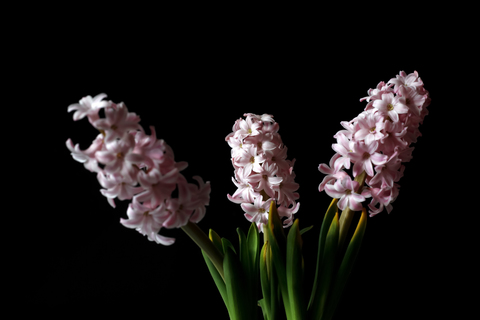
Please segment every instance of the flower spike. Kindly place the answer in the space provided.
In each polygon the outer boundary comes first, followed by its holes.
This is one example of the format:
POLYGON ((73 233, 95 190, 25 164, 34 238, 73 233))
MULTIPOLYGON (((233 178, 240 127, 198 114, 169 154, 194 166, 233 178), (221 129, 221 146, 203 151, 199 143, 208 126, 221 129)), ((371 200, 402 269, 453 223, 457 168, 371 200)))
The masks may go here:
POLYGON ((280 126, 273 120, 273 116, 268 114, 258 115, 246 112, 245 119, 239 118, 233 126, 233 131, 225 139, 231 148, 231 160, 235 170, 233 181, 238 190, 232 195, 226 195, 230 201, 240 204, 248 221, 256 223, 259 231, 263 232, 263 226, 267 224, 271 202, 278 206, 278 215, 285 218, 283 222, 285 228, 293 224, 293 215, 298 212, 299 205, 296 201, 299 197, 297 190, 300 186, 294 181, 295 175, 293 168, 295 160, 287 160, 287 149, 283 144, 278 131, 280 126))
POLYGON ((329 196, 340 199, 337 207, 343 210, 347 208, 354 211, 362 211, 362 203, 368 198, 373 198, 368 206, 370 216, 374 216, 386 208, 389 213, 392 209, 392 203, 398 195, 398 182, 403 175, 404 167, 401 163, 410 162, 412 149, 410 146, 421 134, 418 128, 428 112, 426 108, 430 103, 429 92, 423 88, 423 82, 416 71, 408 75, 403 70, 398 75, 387 82, 380 82, 375 89, 368 89, 369 96, 361 99, 368 102, 365 110, 349 122, 341 121, 342 126, 348 130, 339 130, 334 137, 338 140, 332 147, 336 153, 330 161, 330 167, 323 163, 318 167, 321 172, 327 175, 319 186, 319 191, 325 191, 329 196), (365 172, 365 187, 360 186, 343 169, 349 169, 353 163, 352 173, 355 178, 365 172))
POLYGON ((171 148, 162 140, 157 139, 154 126, 150 126, 151 136, 146 135, 139 123, 140 119, 135 113, 130 113, 124 103, 116 104, 110 101, 103 101, 107 94, 99 94, 93 98, 89 96, 81 99, 78 104, 73 104, 68 107, 68 111, 75 111, 73 118, 75 121, 87 116, 89 121, 100 133, 88 149, 82 150, 69 139, 66 144, 74 160, 83 163, 87 170, 97 173, 97 179, 102 187, 101 192, 107 199, 111 206, 115 207, 114 199, 131 200, 127 213, 128 219, 120 219, 120 223, 126 227, 134 229, 159 244, 172 245, 176 239, 162 236, 157 233, 163 228, 183 228, 189 223, 197 223, 203 218, 210 199, 210 183, 197 176, 193 177, 199 185, 188 183, 180 171, 188 165, 184 162, 176 162, 171 148), (98 112, 101 107, 105 110, 105 118, 100 118, 98 112), (178 188, 179 198, 172 198, 172 192, 178 188))

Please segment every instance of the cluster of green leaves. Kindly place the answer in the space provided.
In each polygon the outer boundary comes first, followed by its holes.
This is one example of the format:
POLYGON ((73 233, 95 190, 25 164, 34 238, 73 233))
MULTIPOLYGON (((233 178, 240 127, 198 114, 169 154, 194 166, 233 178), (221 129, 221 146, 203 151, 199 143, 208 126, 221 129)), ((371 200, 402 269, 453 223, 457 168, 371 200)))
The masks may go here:
POLYGON ((342 250, 339 240, 339 231, 341 227, 338 214, 337 199, 334 199, 326 212, 320 232, 316 272, 311 294, 308 304, 304 292, 304 261, 302 253, 302 234, 312 227, 299 230, 299 219, 295 220, 286 236, 274 202, 270 207, 268 224, 264 230, 264 243, 260 251, 260 237, 256 226, 253 222, 246 237, 242 230, 236 229, 239 236, 239 249, 237 253, 231 242, 210 230, 210 239, 223 255, 224 280, 205 253, 204 258, 222 297, 232 320, 248 320, 257 319, 259 305, 265 320, 273 320, 285 318, 289 320, 328 320, 332 318, 360 247, 366 227, 366 211, 363 210, 355 231, 346 249, 342 250), (262 299, 258 300, 259 287, 261 287, 262 299))
POLYGON ((339 221, 337 203, 338 199, 334 199, 330 205, 324 217, 319 238, 316 273, 308 307, 308 319, 315 320, 328 320, 332 318, 337 307, 342 293, 353 267, 356 258, 359 251, 366 227, 367 216, 365 208, 363 209, 355 231, 345 251, 339 237, 339 230, 343 227, 339 221))
POLYGON ((239 250, 237 252, 231 242, 225 238, 221 238, 215 231, 210 230, 209 237, 217 249, 223 253, 223 268, 225 280, 224 281, 216 268, 205 252, 202 252, 210 272, 227 308, 231 320, 250 319, 254 320, 257 319, 258 309, 257 305, 258 301, 259 281, 259 264, 260 246, 259 233, 255 223, 252 223, 247 235, 238 227, 237 232, 239 236, 239 250))

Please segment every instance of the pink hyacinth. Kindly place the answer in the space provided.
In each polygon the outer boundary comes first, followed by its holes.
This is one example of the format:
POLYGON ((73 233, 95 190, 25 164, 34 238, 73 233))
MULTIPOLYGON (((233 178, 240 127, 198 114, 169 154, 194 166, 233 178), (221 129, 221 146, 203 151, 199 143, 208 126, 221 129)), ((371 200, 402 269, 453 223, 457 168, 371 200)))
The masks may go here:
POLYGON ((73 104, 68 107, 68 111, 75 110, 74 121, 87 116, 90 122, 100 133, 89 148, 82 150, 69 139, 65 142, 74 160, 83 163, 86 169, 97 173, 97 179, 102 187, 100 191, 107 199, 110 206, 115 207, 114 199, 125 200, 132 200, 127 211, 128 219, 120 219, 120 223, 126 227, 135 229, 150 240, 163 245, 172 245, 176 239, 162 236, 157 233, 163 228, 181 228, 189 222, 198 223, 204 217, 210 197, 210 182, 205 182, 198 176, 192 177, 198 182, 198 186, 187 181, 180 171, 187 167, 187 162, 176 162, 171 148, 162 140, 157 139, 154 127, 150 127, 151 134, 147 135, 139 124, 140 118, 134 113, 130 113, 124 103, 116 104, 110 101, 103 101, 105 94, 99 94, 93 98, 88 96, 80 100, 79 104, 73 104), (99 118, 98 110, 104 107, 106 118, 99 118), (172 198, 172 193, 178 189, 179 198, 172 198))
POLYGON ((295 176, 293 169, 294 161, 287 160, 287 149, 283 144, 278 131, 280 126, 273 120, 273 116, 268 114, 258 115, 247 113, 245 119, 241 118, 237 120, 233 126, 233 131, 225 139, 231 148, 231 160, 235 169, 233 181, 237 188, 236 192, 227 196, 230 201, 240 204, 248 221, 256 223, 259 230, 263 233, 263 226, 267 223, 270 204, 273 200, 278 206, 279 217, 283 218, 284 227, 290 226, 293 222, 293 215, 299 211, 299 205, 296 201, 299 197, 297 190, 299 186, 294 180, 295 176))
POLYGON ((380 82, 375 89, 368 89, 368 96, 361 99, 368 102, 365 110, 352 120, 340 122, 345 130, 341 130, 334 136, 338 142, 332 145, 332 149, 336 152, 330 161, 330 165, 320 164, 319 170, 326 175, 319 187, 319 191, 324 191, 332 197, 340 199, 339 206, 342 210, 348 206, 351 210, 358 211, 362 209, 362 202, 367 198, 372 198, 369 207, 370 216, 374 216, 386 208, 389 213, 392 209, 392 203, 398 195, 398 182, 403 175, 405 167, 402 163, 409 162, 414 148, 410 146, 421 135, 418 128, 428 113, 427 107, 430 103, 429 92, 423 88, 423 82, 416 71, 408 75, 402 71, 398 75, 387 82, 380 82), (360 189, 358 183, 352 179, 344 169, 349 169, 352 162, 352 176, 356 177, 365 171, 365 185, 360 189))

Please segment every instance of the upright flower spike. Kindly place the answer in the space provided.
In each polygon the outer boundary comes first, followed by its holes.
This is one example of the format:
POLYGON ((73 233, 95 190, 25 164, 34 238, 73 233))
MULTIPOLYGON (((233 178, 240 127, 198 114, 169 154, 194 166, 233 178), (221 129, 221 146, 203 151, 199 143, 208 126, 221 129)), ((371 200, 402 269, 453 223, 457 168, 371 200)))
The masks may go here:
POLYGON ((339 206, 342 210, 347 207, 355 211, 361 210, 363 201, 367 198, 373 198, 368 206, 370 216, 374 216, 386 208, 389 213, 392 209, 392 203, 398 195, 398 182, 403 175, 404 167, 401 163, 409 162, 414 148, 410 146, 421 135, 418 129, 424 118, 428 113, 426 108, 430 103, 429 92, 423 88, 423 82, 416 71, 408 75, 403 70, 398 75, 387 82, 380 82, 375 89, 368 89, 368 96, 359 100, 368 102, 366 109, 351 121, 341 121, 342 126, 347 130, 339 130, 335 136, 338 143, 331 146, 336 153, 330 161, 330 166, 321 163, 318 170, 327 175, 319 186, 319 191, 324 191, 332 197, 340 199, 339 206), (365 185, 362 189, 356 190, 356 186, 344 169, 350 169, 351 162, 353 164, 352 173, 354 177, 358 177, 362 172, 366 172, 365 185))
POLYGON ((256 223, 259 230, 263 233, 263 227, 268 221, 269 208, 272 201, 279 206, 277 210, 280 217, 284 217, 284 227, 290 226, 293 222, 293 215, 299 210, 299 203, 295 201, 300 197, 297 191, 299 186, 294 180, 295 176, 293 169, 295 160, 287 160, 287 149, 278 133, 279 125, 273 120, 273 116, 268 114, 258 115, 246 113, 243 118, 238 119, 233 126, 233 131, 225 139, 231 148, 231 160, 235 169, 233 181, 238 190, 232 195, 226 195, 230 201, 240 204, 248 221, 256 223))
MULTIPOLYGON (((82 150, 68 138, 66 145, 75 161, 84 163, 86 169, 97 173, 97 179, 102 187, 101 192, 107 199, 110 205, 115 207, 115 199, 132 201, 127 210, 128 219, 120 219, 120 223, 126 227, 134 229, 146 236, 151 241, 165 245, 172 245, 176 239, 162 236, 157 233, 163 228, 183 228, 192 223, 198 223, 204 217, 210 197, 210 183, 197 176, 193 178, 198 181, 198 186, 187 181, 180 171, 187 167, 187 163, 175 161, 172 149, 162 140, 157 139, 154 127, 150 126, 151 136, 147 135, 139 124, 140 118, 134 113, 130 113, 124 103, 116 104, 110 101, 103 101, 107 94, 101 94, 94 97, 88 96, 81 99, 79 103, 70 105, 68 111, 75 111, 73 118, 77 120, 87 116, 90 122, 100 133, 89 148, 82 150), (104 107, 106 118, 100 118, 97 111, 104 107), (172 198, 172 191, 179 189, 179 198, 172 198)), ((193 226, 189 225, 187 229, 192 230, 193 226)))

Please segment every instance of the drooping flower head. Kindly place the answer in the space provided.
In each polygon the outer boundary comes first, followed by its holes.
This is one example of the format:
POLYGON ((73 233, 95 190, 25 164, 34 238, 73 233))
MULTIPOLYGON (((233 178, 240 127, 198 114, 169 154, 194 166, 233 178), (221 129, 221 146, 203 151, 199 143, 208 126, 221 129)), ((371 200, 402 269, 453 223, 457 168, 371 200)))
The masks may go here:
POLYGON ((294 180, 295 176, 293 169, 295 160, 287 160, 287 148, 283 145, 281 137, 278 133, 279 125, 273 120, 273 116, 267 114, 259 115, 248 113, 244 115, 245 119, 241 118, 234 123, 232 131, 225 139, 231 148, 231 160, 235 171, 232 179, 238 190, 232 195, 226 195, 230 201, 240 204, 248 221, 256 223, 259 230, 263 232, 263 226, 267 223, 270 205, 273 200, 279 206, 277 209, 279 214, 284 220, 284 227, 290 226, 293 222, 293 215, 298 212, 299 205, 296 201, 299 197, 297 190, 299 186, 294 180))
POLYGON ((139 124, 140 118, 134 113, 130 113, 124 103, 116 104, 110 101, 103 101, 107 94, 99 94, 93 98, 89 96, 82 98, 78 104, 73 104, 68 107, 69 112, 75 110, 74 121, 87 116, 90 122, 100 133, 89 148, 82 150, 68 138, 66 145, 75 161, 82 162, 87 170, 97 173, 97 179, 102 187, 100 191, 107 199, 110 206, 115 207, 114 199, 125 200, 132 200, 127 211, 128 219, 120 219, 120 223, 126 227, 135 229, 152 241, 165 245, 172 245, 176 239, 162 236, 158 234, 161 228, 178 228, 186 225, 190 221, 197 224, 204 216, 210 197, 210 183, 197 176, 193 177, 199 185, 188 183, 180 171, 187 167, 187 162, 175 162, 173 151, 163 140, 157 139, 154 126, 149 127, 151 134, 147 135, 139 124), (104 108, 106 117, 101 119, 98 113, 100 108, 104 108), (172 198, 172 193, 178 189, 178 198, 172 198))
POLYGON ((354 211, 360 211, 365 198, 372 198, 369 207, 370 216, 376 215, 385 208, 389 212, 393 209, 391 204, 398 195, 398 182, 403 175, 405 167, 402 163, 409 162, 412 158, 411 154, 414 148, 409 146, 421 135, 418 129, 424 118, 428 113, 426 108, 430 103, 429 92, 423 88, 423 82, 416 71, 408 75, 403 70, 398 75, 387 82, 380 82, 375 89, 368 89, 368 96, 361 99, 368 102, 365 110, 349 122, 344 121, 340 122, 346 130, 341 130, 334 136, 338 143, 331 145, 335 152, 330 161, 330 166, 320 163, 319 170, 326 175, 319 187, 319 191, 324 191, 333 198, 339 198, 338 207, 343 210, 347 207, 354 211), (364 187, 359 186, 344 169, 349 169, 353 163, 352 174, 354 178, 365 172, 366 176, 364 187))

